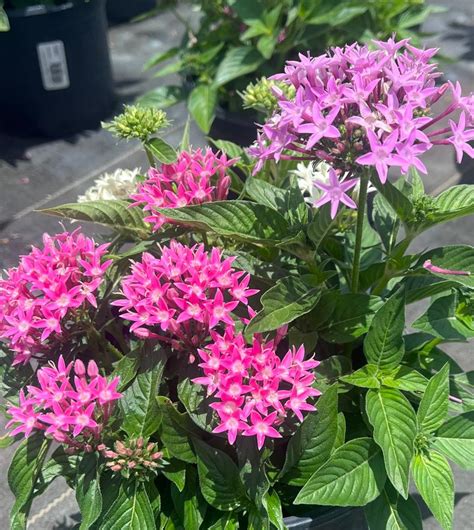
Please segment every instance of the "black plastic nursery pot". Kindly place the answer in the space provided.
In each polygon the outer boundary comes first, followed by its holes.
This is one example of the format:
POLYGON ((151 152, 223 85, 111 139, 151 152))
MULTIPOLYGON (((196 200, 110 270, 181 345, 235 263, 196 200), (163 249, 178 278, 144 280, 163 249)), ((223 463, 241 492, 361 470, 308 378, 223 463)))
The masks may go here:
POLYGON ((214 139, 218 139, 230 141, 240 146, 245 147, 249 146, 255 141, 257 134, 257 127, 255 123, 257 119, 257 115, 251 111, 243 110, 239 112, 231 112, 219 106, 216 111, 216 116, 211 128, 209 136, 214 139))
POLYGON ((140 15, 148 12, 155 8, 157 4, 157 0, 107 0, 107 17, 110 22, 117 23, 127 22, 140 15))
POLYGON ((38 134, 50 137, 61 137, 99 126, 101 120, 112 112, 114 105, 114 90, 107 38, 107 23, 105 11, 105 0, 76 0, 56 6, 37 6, 7 11, 11 27, 10 32, 0 33, 0 61, 3 73, 0 89, 0 126, 24 134, 38 134))

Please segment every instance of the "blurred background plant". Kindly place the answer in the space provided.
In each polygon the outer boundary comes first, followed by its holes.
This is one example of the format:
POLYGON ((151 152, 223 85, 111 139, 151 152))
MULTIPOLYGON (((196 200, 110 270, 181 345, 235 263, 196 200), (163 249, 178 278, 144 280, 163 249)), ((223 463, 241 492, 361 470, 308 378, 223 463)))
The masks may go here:
MULTIPOLYGON (((384 39, 394 34, 399 38, 411 38, 414 45, 420 44, 420 25, 430 13, 439 12, 439 7, 425 5, 424 0, 368 0, 364 2, 348 0, 203 0, 193 2, 202 15, 196 30, 174 10, 177 17, 187 28, 181 45, 154 56, 145 65, 146 69, 157 68, 157 78, 178 72, 181 78, 181 84, 161 87, 145 95, 141 100, 142 104, 164 108, 180 101, 187 100, 189 111, 198 125, 205 133, 209 133, 217 111, 242 112, 243 103, 237 92, 243 92, 250 82, 281 70, 284 62, 297 56, 297 52, 310 50, 313 56, 317 55, 329 46, 339 46, 352 41, 367 43, 371 38, 384 39), (163 67, 162 63, 171 59, 175 59, 163 67)), ((250 119, 255 115, 248 112, 250 119)))

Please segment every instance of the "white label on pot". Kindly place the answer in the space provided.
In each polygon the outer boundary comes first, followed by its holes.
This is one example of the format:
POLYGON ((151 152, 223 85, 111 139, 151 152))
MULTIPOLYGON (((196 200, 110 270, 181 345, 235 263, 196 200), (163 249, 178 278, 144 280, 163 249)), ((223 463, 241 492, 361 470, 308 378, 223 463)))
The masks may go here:
POLYGON ((38 44, 37 49, 44 90, 48 91, 65 89, 70 86, 68 70, 64 45, 62 41, 53 41, 38 44))

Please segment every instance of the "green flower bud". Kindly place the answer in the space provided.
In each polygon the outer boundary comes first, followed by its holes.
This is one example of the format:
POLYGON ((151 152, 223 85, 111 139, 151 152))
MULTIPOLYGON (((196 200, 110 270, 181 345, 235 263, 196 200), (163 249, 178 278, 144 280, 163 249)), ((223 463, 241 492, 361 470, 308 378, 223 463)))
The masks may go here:
POLYGON ((133 139, 137 139, 143 142, 149 139, 152 135, 165 128, 170 124, 166 114, 163 110, 151 107, 133 106, 126 105, 122 113, 114 118, 111 122, 102 124, 103 127, 119 138, 128 140, 133 139))
POLYGON ((274 86, 280 89, 287 99, 293 99, 295 96, 295 88, 286 84, 286 83, 270 80, 264 77, 263 77, 255 83, 250 83, 242 94, 240 94, 243 100, 243 104, 244 108, 251 108, 269 115, 273 113, 278 107, 278 102, 277 97, 273 94, 272 89, 274 86))

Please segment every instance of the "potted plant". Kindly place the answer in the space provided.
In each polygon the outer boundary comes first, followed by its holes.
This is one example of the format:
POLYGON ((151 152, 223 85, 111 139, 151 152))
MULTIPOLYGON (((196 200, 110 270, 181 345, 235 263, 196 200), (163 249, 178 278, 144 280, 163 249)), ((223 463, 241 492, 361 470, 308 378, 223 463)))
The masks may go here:
POLYGON ((12 511, 12 527, 24 528, 32 498, 42 493, 56 476, 64 476, 76 493, 84 528, 184 528, 188 529, 313 527, 332 518, 350 529, 353 507, 363 507, 370 528, 422 529, 420 511, 409 491, 410 478, 444 530, 452 529, 454 501, 453 475, 448 460, 468 470, 474 463, 474 398, 468 377, 443 348, 450 341, 469 341, 473 336, 474 247, 456 244, 413 254, 409 245, 426 229, 474 213, 474 188, 468 185, 454 186, 434 198, 426 194, 418 172, 426 172, 420 156, 430 148, 454 148, 458 157, 473 156, 473 96, 463 96, 459 84, 434 85, 439 73, 430 59, 436 50, 418 50, 406 41, 374 41, 372 50, 355 44, 289 63, 276 79, 295 88, 291 99, 281 90, 277 111, 264 125, 250 153, 228 142, 219 142, 224 152, 190 148, 187 131, 177 152, 156 134, 167 124, 162 111, 130 106, 107 127, 121 138, 141 140, 152 166, 140 181, 129 199, 101 200, 61 205, 44 212, 61 218, 95 222, 113 231, 100 245, 79 231, 48 236, 0 280, 0 335, 3 340, 2 385, 9 421, 2 445, 21 440, 11 463, 8 482, 16 498, 12 511), (305 179, 288 173, 286 164, 303 162, 319 163, 308 176, 320 194, 304 198, 305 179), (406 306, 424 299, 428 307, 414 322, 407 320, 406 306), (393 183, 387 179, 387 167, 398 168, 402 178, 393 183), (236 169, 253 173, 244 184, 237 179, 236 169), (230 188, 241 194, 237 200, 226 199, 230 188), (451 119, 447 128, 438 123, 446 115, 451 119))
POLYGON ((0 34, 0 60, 9 74, 4 77, 0 90, 0 115, 3 127, 26 134, 39 134, 54 137, 60 137, 98 126, 101 120, 112 111, 114 104, 114 91, 107 39, 107 26, 104 0, 80 0, 70 1, 56 0, 5 0, 4 7, 11 29, 0 34))
POLYGON ((110 22, 115 23, 121 23, 129 21, 143 14, 145 14, 155 9, 157 5, 157 0, 107 0, 106 8, 107 10, 107 17, 110 22))
POLYGON ((349 42, 367 42, 373 38, 384 39, 395 33, 401 38, 409 37, 416 38, 418 27, 429 13, 439 11, 436 7, 423 5, 423 1, 404 0, 395 3, 378 0, 364 3, 345 0, 304 1, 300 0, 206 0, 198 3, 202 17, 196 30, 175 11, 186 30, 181 44, 151 58, 145 67, 156 69, 156 77, 178 72, 183 80, 181 86, 160 87, 146 95, 142 100, 143 104, 156 104, 162 107, 186 99, 189 111, 201 129, 215 138, 227 139, 248 146, 255 138, 254 123, 262 117, 257 113, 242 110, 242 102, 236 95, 257 78, 266 77, 281 69, 286 60, 297 58, 297 52, 308 49, 316 56, 330 46, 339 46, 349 42), (175 59, 169 64, 161 64, 170 59, 175 59))

